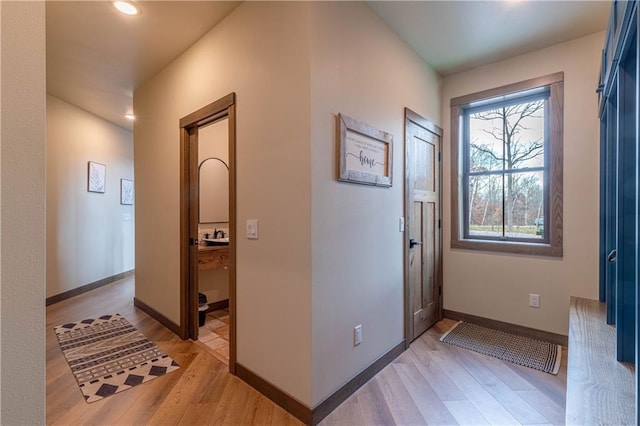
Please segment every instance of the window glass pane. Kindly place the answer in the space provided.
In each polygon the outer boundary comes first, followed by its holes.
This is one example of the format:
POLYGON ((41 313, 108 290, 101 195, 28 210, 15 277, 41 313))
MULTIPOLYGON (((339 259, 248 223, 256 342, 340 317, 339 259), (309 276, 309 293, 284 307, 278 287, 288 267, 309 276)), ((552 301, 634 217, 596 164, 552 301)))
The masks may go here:
POLYGON ((507 151, 506 158, 506 169, 520 169, 530 167, 540 167, 544 166, 544 100, 536 101, 505 107, 506 131, 506 135, 505 150, 507 151))
POLYGON ((525 238, 544 239, 544 172, 535 172, 513 173, 505 175, 505 236, 513 238, 525 238))
POLYGON ((468 197, 469 203, 469 236, 496 237, 503 237, 503 200, 502 175, 483 175, 481 176, 470 176, 468 197))
POLYGON ((544 167, 544 99, 512 105, 507 105, 476 112, 468 115, 469 125, 469 171, 473 173, 493 170, 510 169, 520 169, 530 167, 544 167))
POLYGON ((452 126, 451 165, 452 183, 459 182, 460 188, 452 188, 451 210, 453 219, 451 241, 451 248, 486 250, 500 252, 562 257, 562 163, 554 164, 553 176, 549 160, 559 157, 563 150, 563 74, 557 73, 451 99, 452 126))
POLYGON ((492 110, 471 114, 469 116, 469 172, 480 172, 498 170, 502 170, 503 166, 503 145, 501 133, 495 130, 502 127, 502 118, 499 110, 492 109, 492 110))

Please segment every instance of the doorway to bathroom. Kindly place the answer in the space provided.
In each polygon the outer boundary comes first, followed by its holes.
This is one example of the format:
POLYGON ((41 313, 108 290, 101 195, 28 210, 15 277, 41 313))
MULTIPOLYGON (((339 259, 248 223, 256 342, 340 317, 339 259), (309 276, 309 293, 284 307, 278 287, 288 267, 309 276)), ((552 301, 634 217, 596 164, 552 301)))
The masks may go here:
POLYGON ((182 338, 201 341, 211 354, 224 361, 227 354, 230 373, 235 374, 236 310, 236 250, 235 139, 235 94, 232 93, 180 119, 181 147, 181 276, 180 314, 182 338))

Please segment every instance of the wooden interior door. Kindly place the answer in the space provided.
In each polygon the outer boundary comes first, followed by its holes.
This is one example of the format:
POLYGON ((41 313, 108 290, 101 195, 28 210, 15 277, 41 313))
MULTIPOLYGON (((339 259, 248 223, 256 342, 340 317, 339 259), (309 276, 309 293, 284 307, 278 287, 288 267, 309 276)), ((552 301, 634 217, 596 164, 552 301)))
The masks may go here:
POLYGON ((181 256, 180 261, 180 334, 183 339, 198 339, 198 252, 197 248, 198 232, 199 193, 198 180, 198 129, 223 118, 228 118, 229 216, 229 262, 229 372, 235 375, 236 357, 236 246, 237 242, 236 227, 236 176, 235 155, 236 127, 235 92, 219 99, 180 119, 180 144, 181 148, 180 171, 180 252, 181 256))
POLYGON ((407 242, 406 254, 408 274, 409 299, 408 304, 410 313, 408 335, 409 342, 414 340, 442 317, 441 288, 440 175, 440 142, 441 130, 427 120, 407 111, 405 135, 406 153, 406 225, 405 234, 407 242))

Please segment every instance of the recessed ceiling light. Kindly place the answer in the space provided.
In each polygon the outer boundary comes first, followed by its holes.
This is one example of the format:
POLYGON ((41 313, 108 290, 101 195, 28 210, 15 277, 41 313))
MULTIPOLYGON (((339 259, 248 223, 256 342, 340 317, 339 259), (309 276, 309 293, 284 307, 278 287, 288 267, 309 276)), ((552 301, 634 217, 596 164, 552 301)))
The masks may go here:
POLYGON ((125 118, 129 119, 130 120, 135 120, 135 115, 133 114, 125 114, 125 118))
POLYGON ((115 8, 122 13, 129 15, 136 15, 141 13, 141 9, 135 2, 129 1, 118 0, 113 2, 115 8))

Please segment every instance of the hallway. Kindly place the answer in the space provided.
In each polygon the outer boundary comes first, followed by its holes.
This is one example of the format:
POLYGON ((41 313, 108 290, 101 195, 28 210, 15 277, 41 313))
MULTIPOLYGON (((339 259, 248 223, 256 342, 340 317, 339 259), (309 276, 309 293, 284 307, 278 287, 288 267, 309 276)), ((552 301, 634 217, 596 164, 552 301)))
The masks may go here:
MULTIPOLYGON (((228 373, 228 367, 197 344, 182 340, 133 305, 134 279, 129 277, 98 289, 47 307, 47 378, 46 383, 47 403, 46 414, 47 424, 67 425, 72 424, 172 424, 298 425, 299 421, 248 385, 228 373), (67 322, 118 312, 181 365, 179 370, 164 377, 90 404, 85 403, 59 347, 53 331, 54 326, 67 322)), ((560 374, 554 376, 440 343, 438 339, 454 322, 446 319, 437 324, 414 342, 409 350, 402 354, 322 421, 321 425, 342 425, 471 424, 564 424, 566 384, 566 348, 564 348, 560 374)))
POLYGON ((245 383, 229 374, 227 366, 192 341, 184 341, 143 312, 133 306, 134 280, 132 276, 51 306, 46 308, 46 373, 46 423, 52 425, 107 424, 111 425, 172 424, 198 425, 203 424, 224 424, 299 425, 299 421, 245 383), (90 404, 85 403, 82 395, 59 347, 53 329, 56 325, 110 313, 119 313, 180 364, 180 369, 164 377, 90 404))

